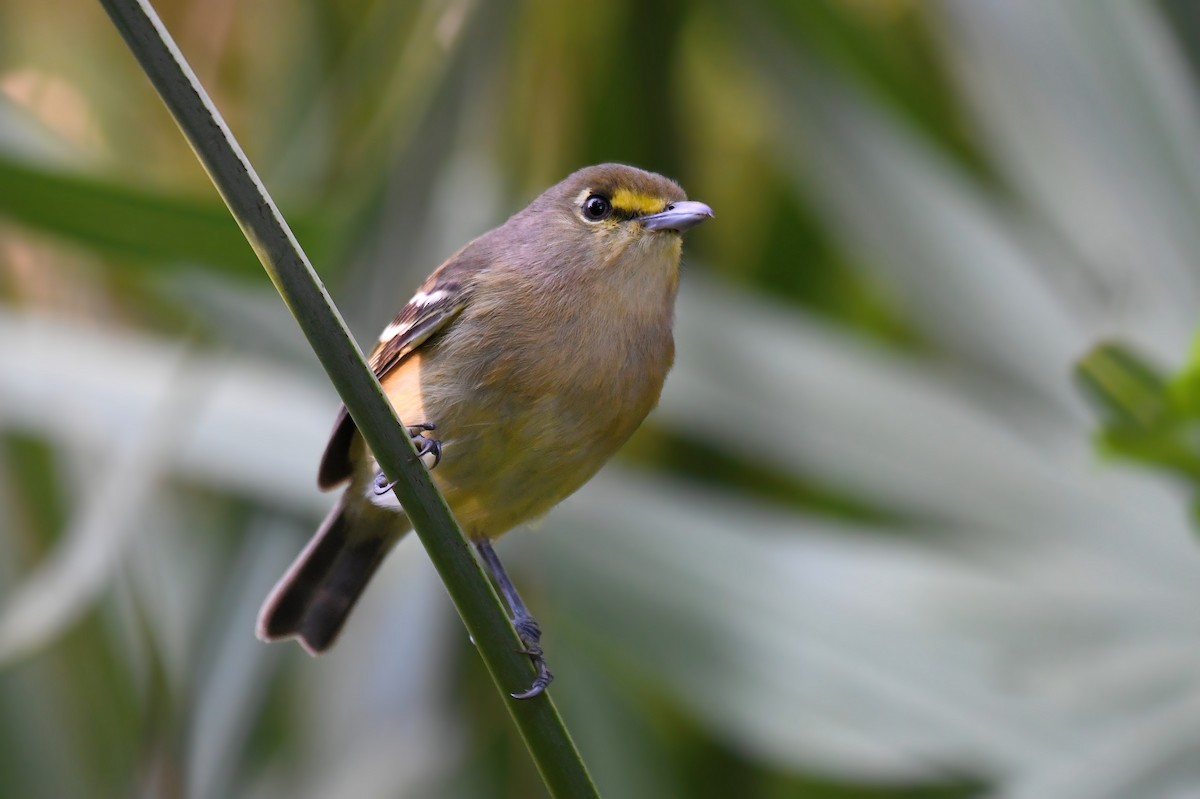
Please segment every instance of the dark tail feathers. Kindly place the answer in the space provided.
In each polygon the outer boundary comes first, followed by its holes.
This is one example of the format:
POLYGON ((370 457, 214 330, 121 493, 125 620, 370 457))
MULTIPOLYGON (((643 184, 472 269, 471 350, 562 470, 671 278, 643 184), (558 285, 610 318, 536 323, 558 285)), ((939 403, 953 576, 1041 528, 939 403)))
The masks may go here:
POLYGON ((343 501, 334 508, 308 544, 271 592, 260 611, 257 627, 258 638, 268 641, 296 637, 309 653, 315 655, 327 650, 336 640, 349 614, 384 557, 399 538, 399 518, 388 514, 379 518, 349 518, 343 501), (375 530, 354 529, 365 524, 376 526, 375 530))

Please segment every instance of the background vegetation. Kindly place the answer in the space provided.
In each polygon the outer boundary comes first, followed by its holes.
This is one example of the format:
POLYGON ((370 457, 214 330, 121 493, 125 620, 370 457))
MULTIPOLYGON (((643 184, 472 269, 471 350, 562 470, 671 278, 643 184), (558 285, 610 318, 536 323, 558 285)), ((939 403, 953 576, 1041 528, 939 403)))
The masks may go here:
MULTIPOLYGON (((1200 303, 1200 117, 1196 14, 1186 2, 991 0, 963 3, 890 0, 610 3, 171 0, 157 7, 285 211, 355 331, 368 342, 439 260, 581 164, 617 159, 671 174, 718 216, 690 237, 678 325, 679 360, 659 409, 614 465, 535 528, 504 539, 500 550, 544 625, 558 702, 604 794, 611 797, 1019 798, 1184 797, 1200 791, 1200 567, 1183 490, 1168 478, 1097 461, 1097 418, 1071 377, 1074 361, 1112 335, 1165 366, 1183 365, 1200 303)), ((538 780, 415 538, 393 554, 335 652, 320 659, 253 639, 256 607, 332 500, 314 489, 315 466, 337 402, 286 310, 98 4, 0 0, 0 795, 18 796, 539 797, 538 780)))

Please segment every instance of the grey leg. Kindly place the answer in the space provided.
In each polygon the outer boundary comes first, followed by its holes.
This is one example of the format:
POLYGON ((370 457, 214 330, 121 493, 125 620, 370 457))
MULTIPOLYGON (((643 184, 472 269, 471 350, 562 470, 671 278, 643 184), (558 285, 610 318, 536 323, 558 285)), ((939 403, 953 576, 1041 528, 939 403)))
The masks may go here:
POLYGON ((512 694, 513 698, 522 699, 532 698, 543 692, 553 679, 553 675, 548 668, 539 643, 541 631, 539 626, 528 610, 505 571, 489 540, 485 539, 475 539, 474 544, 484 564, 504 599, 511 613, 511 619, 524 648, 522 652, 530 657, 537 672, 532 684, 526 691, 512 694))

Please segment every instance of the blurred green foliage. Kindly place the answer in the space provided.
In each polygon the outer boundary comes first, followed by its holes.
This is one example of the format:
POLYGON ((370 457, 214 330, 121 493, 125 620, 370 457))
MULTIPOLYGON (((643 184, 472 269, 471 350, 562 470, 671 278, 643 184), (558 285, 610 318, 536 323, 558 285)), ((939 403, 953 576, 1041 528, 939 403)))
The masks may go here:
POLYGON ((1168 377, 1162 369, 1120 343, 1109 342, 1099 345, 1077 364, 1077 375, 1085 391, 1095 402, 1105 421, 1097 436, 1100 449, 1112 456, 1163 469, 1186 481, 1192 491, 1200 487, 1200 453, 1197 435, 1200 413, 1200 354, 1194 342, 1189 362, 1176 374, 1168 377))
MULTIPOLYGON (((1187 3, 1005 0, 950 5, 872 0, 564 4, 538 0, 168 2, 158 9, 284 210, 357 335, 368 342, 436 263, 573 169, 608 159, 669 173, 718 215, 688 240, 678 326, 679 361, 658 410, 612 466, 537 528, 501 544, 546 632, 558 703, 607 797, 1155 797, 1194 793, 1200 718, 1193 619, 1200 568, 1175 483, 1156 474, 1095 464, 1093 446, 1198 479, 1196 362, 1172 378, 1155 366, 1184 359, 1200 303, 1196 16, 1187 3), (1102 431, 1071 380, 1074 373, 1101 401, 1102 431)), ((414 540, 397 548, 335 652, 318 660, 252 639, 256 607, 329 503, 311 484, 336 400, 202 172, 98 5, 0 0, 0 767, 2 796, 539 796, 539 782, 414 540)))

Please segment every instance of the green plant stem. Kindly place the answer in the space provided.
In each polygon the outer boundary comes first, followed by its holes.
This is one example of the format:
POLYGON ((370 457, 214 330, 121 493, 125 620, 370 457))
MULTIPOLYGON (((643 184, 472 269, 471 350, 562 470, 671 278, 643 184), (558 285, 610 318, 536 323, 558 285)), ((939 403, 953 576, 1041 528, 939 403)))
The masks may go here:
POLYGON ((596 789, 555 707, 547 694, 521 702, 509 697, 510 692, 525 690, 534 674, 496 594, 472 554, 469 545, 414 450, 404 429, 308 260, 224 122, 148 2, 144 0, 100 0, 179 125, 285 302, 289 307, 387 477, 397 480, 394 490, 476 644, 552 796, 557 797, 598 797, 596 789))

